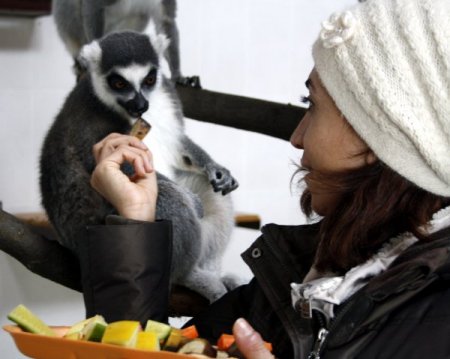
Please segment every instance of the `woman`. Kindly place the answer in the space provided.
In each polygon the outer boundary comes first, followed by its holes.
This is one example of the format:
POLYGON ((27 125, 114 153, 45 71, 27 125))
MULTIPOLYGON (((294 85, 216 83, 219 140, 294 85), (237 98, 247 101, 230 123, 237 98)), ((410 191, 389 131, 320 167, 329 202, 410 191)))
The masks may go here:
MULTIPOLYGON (((313 48, 315 67, 307 81, 309 109, 291 137, 291 143, 303 151, 301 162, 306 188, 302 196, 302 208, 308 214, 317 213, 323 217, 319 223, 302 226, 265 225, 261 235, 243 255, 255 276, 248 285, 240 287, 221 298, 193 320, 202 336, 213 339, 233 327, 242 352, 250 359, 265 359, 271 356, 262 349, 260 336, 274 345, 274 354, 281 358, 423 358, 427 357, 444 358, 450 356, 450 195, 450 20, 450 2, 446 0, 368 0, 343 13, 333 15, 323 26, 320 36, 313 48)), ((150 151, 139 142, 127 136, 111 135, 95 146, 97 165, 91 180, 92 186, 116 207, 120 216, 110 219, 107 225, 88 229, 88 240, 110 242, 128 240, 131 229, 150 227, 162 238, 170 238, 155 220, 154 212, 157 189, 150 151), (119 171, 123 161, 133 162, 138 176, 131 181, 119 171)), ((110 273, 109 284, 117 283, 123 291, 140 275, 138 271, 119 281, 110 273)), ((151 300, 137 292, 127 300, 145 304, 151 300)), ((117 257, 106 255, 103 259, 105 264, 115 268, 117 257)), ((149 241, 148 235, 137 239, 135 230, 133 243, 149 241)), ((149 307, 143 316, 154 315, 149 307)), ((102 291, 93 289, 93 298, 102 291)))

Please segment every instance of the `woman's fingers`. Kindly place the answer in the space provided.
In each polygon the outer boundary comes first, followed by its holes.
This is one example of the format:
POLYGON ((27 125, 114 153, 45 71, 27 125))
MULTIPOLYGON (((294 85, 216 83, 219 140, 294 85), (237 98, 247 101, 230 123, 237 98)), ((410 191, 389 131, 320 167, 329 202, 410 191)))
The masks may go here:
POLYGON ((152 168, 151 159, 151 155, 149 151, 140 150, 126 145, 120 145, 115 151, 98 163, 93 172, 91 178, 91 186, 110 203, 115 207, 119 214, 127 218, 139 220, 154 221, 155 216, 156 202, 158 192, 156 176, 152 168), (128 162, 132 164, 136 172, 136 176, 130 178, 122 172, 121 166, 124 162, 128 162))
POLYGON ((255 331, 245 319, 240 318, 233 324, 233 333, 235 337, 236 343, 240 351, 246 359, 274 359, 274 357, 266 347, 265 348, 264 342, 259 333, 255 331))
POLYGON ((101 159, 103 160, 99 163, 100 167, 104 161, 107 166, 108 161, 114 163, 119 167, 124 163, 128 162, 132 164, 135 172, 138 176, 144 176, 148 173, 151 173, 153 170, 153 165, 151 153, 148 151, 128 146, 129 145, 120 144, 108 157, 101 159))
POLYGON ((111 133, 102 140, 93 146, 93 152, 96 162, 99 163, 103 158, 107 157, 119 147, 119 146, 124 145, 143 150, 148 150, 147 146, 137 138, 133 136, 126 135, 115 133, 111 133))
POLYGON ((154 171, 152 155, 148 148, 137 138, 130 136, 113 133, 109 135, 92 147, 97 163, 91 177, 91 186, 101 195, 116 208, 119 214, 127 218, 138 220, 155 221, 156 202, 158 191, 156 176, 154 171), (132 178, 123 173, 121 167, 125 162, 129 163, 133 166, 135 174, 132 178))

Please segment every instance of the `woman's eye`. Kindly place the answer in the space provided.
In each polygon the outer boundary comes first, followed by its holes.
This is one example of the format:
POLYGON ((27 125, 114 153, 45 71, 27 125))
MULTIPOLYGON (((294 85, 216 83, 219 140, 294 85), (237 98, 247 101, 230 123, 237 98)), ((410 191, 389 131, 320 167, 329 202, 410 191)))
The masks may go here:
POLYGON ((308 106, 307 107, 309 110, 314 104, 310 97, 308 96, 301 96, 300 98, 300 102, 308 106))

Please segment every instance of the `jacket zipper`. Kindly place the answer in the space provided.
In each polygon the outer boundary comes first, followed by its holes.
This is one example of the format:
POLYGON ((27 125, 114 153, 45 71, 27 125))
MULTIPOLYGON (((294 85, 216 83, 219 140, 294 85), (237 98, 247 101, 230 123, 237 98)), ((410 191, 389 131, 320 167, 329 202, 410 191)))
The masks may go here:
POLYGON ((319 325, 319 331, 318 329, 316 340, 315 340, 313 348, 308 357, 308 359, 319 359, 325 340, 329 332, 327 328, 327 325, 325 315, 320 312, 316 310, 313 311, 313 316, 316 320, 319 325))
POLYGON ((327 329, 325 320, 322 316, 323 314, 317 311, 317 318, 321 327, 318 332, 314 345, 313 350, 309 353, 308 359, 320 359, 322 353, 326 345, 329 333, 339 324, 340 320, 351 307, 351 302, 347 301, 340 306, 340 309, 333 320, 331 321, 328 329, 327 329))
POLYGON ((308 359, 320 359, 320 355, 322 351, 324 344, 329 333, 329 331, 328 330, 324 328, 320 328, 318 332, 314 347, 310 354, 309 353, 308 359))

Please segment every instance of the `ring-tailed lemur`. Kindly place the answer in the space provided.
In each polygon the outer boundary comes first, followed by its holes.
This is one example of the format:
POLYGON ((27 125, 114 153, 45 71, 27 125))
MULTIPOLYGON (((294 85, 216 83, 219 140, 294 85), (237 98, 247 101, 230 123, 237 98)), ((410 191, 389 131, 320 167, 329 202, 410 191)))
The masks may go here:
POLYGON ((100 40, 84 46, 80 53, 79 59, 88 70, 88 76, 83 76, 69 95, 45 138, 40 161, 41 170, 40 182, 43 205, 51 221, 57 230, 62 244, 77 252, 76 233, 87 224, 101 223, 107 213, 112 213, 113 208, 90 187, 90 177, 96 163, 92 153, 93 145, 112 132, 128 133, 134 120, 145 112, 145 118, 152 124, 152 129, 145 139, 153 155, 155 169, 164 175, 158 174, 159 193, 156 213, 158 218, 172 219, 174 232, 172 279, 174 283, 182 284, 202 294, 212 301, 218 298, 238 283, 231 277, 220 277, 221 257, 229 241, 234 222, 231 198, 225 195, 239 186, 227 169, 214 162, 207 153, 186 136, 184 129, 184 120, 180 103, 173 84, 166 76, 167 64, 163 54, 168 42, 164 35, 155 33, 150 36, 133 32, 112 33, 100 40))
MULTIPOLYGON (((75 60, 82 46, 113 32, 128 30, 143 32, 151 19, 158 30, 166 35, 171 42, 165 53, 166 58, 170 66, 172 79, 177 80, 181 79, 179 53, 179 36, 176 21, 176 0, 52 0, 52 12, 58 32, 66 47, 75 60)), ((79 64, 75 61, 75 70, 80 71, 79 64)))

